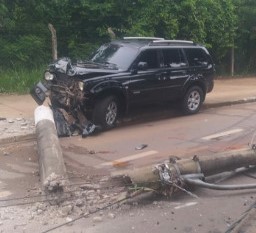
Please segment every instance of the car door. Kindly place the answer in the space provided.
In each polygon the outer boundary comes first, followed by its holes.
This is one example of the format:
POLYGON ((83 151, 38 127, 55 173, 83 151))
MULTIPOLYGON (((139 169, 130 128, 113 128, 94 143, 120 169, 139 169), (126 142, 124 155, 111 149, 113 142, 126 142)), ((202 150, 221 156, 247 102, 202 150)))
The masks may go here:
POLYGON ((163 56, 163 63, 166 71, 166 75, 162 77, 165 85, 164 96, 165 100, 171 100, 179 97, 182 91, 182 89, 187 80, 189 75, 188 72, 188 65, 184 56, 183 52, 181 48, 166 48, 162 50, 163 56))
POLYGON ((157 102, 163 100, 164 96, 163 95, 164 83, 162 78, 164 70, 160 69, 161 57, 161 53, 159 49, 149 49, 142 52, 136 61, 135 65, 137 72, 131 75, 128 87, 129 91, 129 102, 132 104, 139 104, 157 102), (138 67, 139 64, 144 64, 144 67, 138 67))
POLYGON ((189 81, 197 80, 200 82, 204 83, 210 91, 212 89, 213 85, 214 67, 211 58, 209 54, 206 49, 200 48, 184 48, 185 53, 190 67, 188 71, 190 74, 191 80, 189 81))

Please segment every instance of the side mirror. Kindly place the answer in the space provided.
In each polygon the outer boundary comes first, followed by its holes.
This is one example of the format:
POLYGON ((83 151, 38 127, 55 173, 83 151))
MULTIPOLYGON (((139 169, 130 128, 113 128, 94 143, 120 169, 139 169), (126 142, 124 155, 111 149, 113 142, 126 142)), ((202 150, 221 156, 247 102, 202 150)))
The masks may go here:
POLYGON ((148 69, 148 65, 147 62, 139 62, 138 64, 134 66, 135 67, 131 70, 131 74, 138 74, 136 73, 140 70, 147 70, 148 69))
POLYGON ((139 62, 137 66, 138 70, 147 70, 148 68, 148 63, 146 62, 139 62))

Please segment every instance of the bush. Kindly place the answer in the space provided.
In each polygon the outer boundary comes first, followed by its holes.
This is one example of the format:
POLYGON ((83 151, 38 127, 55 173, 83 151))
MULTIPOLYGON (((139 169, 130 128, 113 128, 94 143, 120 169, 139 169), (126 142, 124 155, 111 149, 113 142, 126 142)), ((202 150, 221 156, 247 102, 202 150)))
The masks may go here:
POLYGON ((52 54, 49 52, 44 52, 48 49, 44 47, 46 43, 42 39, 37 36, 33 35, 24 35, 26 36, 21 36, 14 41, 8 41, 4 39, 0 39, 0 45, 1 43, 0 52, 0 67, 12 68, 17 66, 34 67, 38 66, 40 64, 44 63, 50 59, 49 55, 52 54))
POLYGON ((0 72, 0 93, 17 93, 21 94, 28 93, 30 89, 33 85, 35 83, 41 79, 46 66, 43 65, 39 67, 31 69, 29 68, 24 68, 20 67, 13 69, 4 69, 6 70, 1 69, 0 72))

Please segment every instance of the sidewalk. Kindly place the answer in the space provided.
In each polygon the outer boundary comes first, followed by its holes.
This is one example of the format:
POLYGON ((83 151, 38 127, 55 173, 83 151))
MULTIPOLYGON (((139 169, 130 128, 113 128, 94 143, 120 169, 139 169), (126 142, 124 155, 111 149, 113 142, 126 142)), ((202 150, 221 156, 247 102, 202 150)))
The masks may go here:
MULTIPOLYGON (((0 143, 4 138, 8 138, 12 137, 15 142, 18 137, 22 137, 33 136, 35 130, 33 117, 34 113, 34 110, 37 106, 36 102, 35 102, 30 95, 0 95, 0 143)), ((215 85, 213 91, 206 96, 206 100, 204 106, 208 108, 212 107, 223 106, 238 103, 244 103, 256 101, 256 76, 251 78, 243 78, 223 79, 215 80, 215 85)))
POLYGON ((251 102, 256 101, 256 77, 251 77, 253 78, 241 78, 223 79, 215 80, 215 85, 213 91, 206 96, 206 100, 204 104, 208 107, 221 106, 223 106, 236 103, 251 102))

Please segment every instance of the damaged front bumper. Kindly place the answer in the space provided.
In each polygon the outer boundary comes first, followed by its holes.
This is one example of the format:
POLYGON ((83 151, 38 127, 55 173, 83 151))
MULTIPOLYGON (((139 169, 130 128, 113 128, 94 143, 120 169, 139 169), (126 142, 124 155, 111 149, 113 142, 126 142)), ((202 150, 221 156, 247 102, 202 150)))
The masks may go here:
POLYGON ((49 96, 51 103, 51 108, 53 112, 53 115, 58 136, 61 137, 76 135, 76 133, 80 134, 84 137, 95 134, 101 131, 101 127, 94 124, 87 120, 85 113, 82 109, 82 104, 84 101, 84 93, 76 87, 78 85, 73 85, 71 89, 66 86, 60 85, 55 85, 48 83, 44 82, 39 82, 31 89, 30 93, 33 98, 37 103, 38 105, 42 105, 47 97, 49 96))
POLYGON ((48 84, 43 84, 41 81, 39 82, 31 89, 30 93, 31 95, 38 105, 42 105, 46 98, 49 94, 49 89, 47 85, 48 84))

